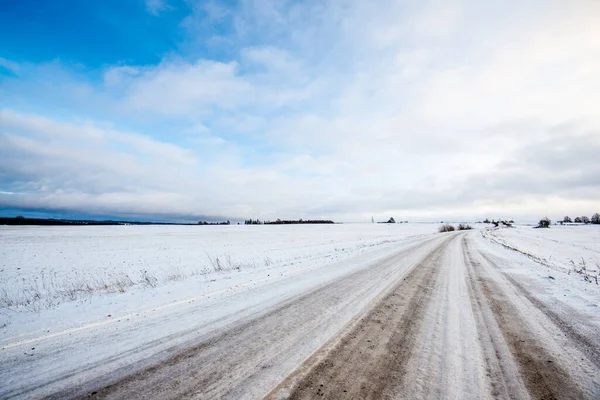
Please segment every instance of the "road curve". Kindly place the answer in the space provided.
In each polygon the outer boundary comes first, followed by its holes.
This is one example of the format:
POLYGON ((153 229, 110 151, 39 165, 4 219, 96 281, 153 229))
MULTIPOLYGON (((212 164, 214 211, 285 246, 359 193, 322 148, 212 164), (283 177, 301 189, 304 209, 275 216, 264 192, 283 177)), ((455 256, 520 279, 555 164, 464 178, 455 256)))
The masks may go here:
MULTIPOLYGON (((479 232, 437 234, 404 247, 378 263, 337 278, 298 295, 287 297, 266 311, 229 324, 186 345, 172 349, 157 362, 113 371, 78 385, 71 385, 43 396, 52 398, 271 398, 309 399, 449 398, 600 399, 600 336, 588 334, 594 330, 568 308, 551 308, 501 267, 504 260, 481 250, 479 232)), ((13 397, 29 397, 27 392, 15 393, 13 397)))

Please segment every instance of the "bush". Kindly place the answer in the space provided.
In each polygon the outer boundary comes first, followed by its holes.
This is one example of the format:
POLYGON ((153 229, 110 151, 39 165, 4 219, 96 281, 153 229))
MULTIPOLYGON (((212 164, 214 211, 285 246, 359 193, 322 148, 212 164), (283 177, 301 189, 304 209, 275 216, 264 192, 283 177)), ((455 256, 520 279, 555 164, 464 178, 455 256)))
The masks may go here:
POLYGON ((591 223, 594 224, 600 224, 600 214, 596 213, 591 217, 591 223))
POLYGON ((469 230, 473 228, 468 224, 462 224, 462 223, 458 225, 458 230, 460 231, 465 230, 469 230))
POLYGON ((455 227, 449 224, 443 224, 438 228, 438 232, 442 233, 445 232, 450 232, 455 231, 455 227))
POLYGON ((551 220, 547 217, 545 217, 541 219, 538 224, 538 228, 549 228, 551 223, 551 220))

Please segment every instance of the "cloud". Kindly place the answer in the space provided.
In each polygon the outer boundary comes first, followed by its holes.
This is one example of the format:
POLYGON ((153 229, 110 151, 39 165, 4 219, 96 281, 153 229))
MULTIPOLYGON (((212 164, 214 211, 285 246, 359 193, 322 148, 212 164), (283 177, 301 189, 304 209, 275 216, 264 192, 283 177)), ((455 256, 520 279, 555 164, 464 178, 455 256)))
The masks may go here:
POLYGON ((126 93, 123 101, 125 106, 134 110, 141 110, 174 115, 187 115, 208 112, 213 107, 232 109, 252 100, 252 87, 236 74, 237 64, 233 62, 227 63, 200 60, 194 63, 178 62, 168 62, 155 67, 149 67, 140 69, 129 67, 126 74, 122 72, 124 67, 119 67, 117 71, 109 69, 109 76, 119 75, 120 79, 119 83, 126 93), (135 75, 128 72, 135 71, 135 75))
POLYGON ((154 15, 158 15, 163 11, 168 9, 171 8, 167 2, 166 0, 143 0, 145 1, 146 9, 150 14, 154 15))
MULTIPOLYGON (((0 171, 3 192, 21 193, 20 202, 38 206, 148 213, 154 212, 196 215, 226 215, 232 218, 324 217, 351 220, 370 219, 371 214, 407 218, 485 217, 487 212, 537 217, 539 213, 589 213, 599 194, 597 155, 600 120, 596 108, 600 101, 600 53, 597 3, 584 1, 576 6, 561 2, 501 5, 472 2, 383 2, 379 8, 362 1, 347 3, 331 1, 282 2, 242 1, 231 4, 198 2, 181 25, 186 36, 180 54, 172 53, 155 65, 116 65, 90 71, 60 64, 21 67, 20 76, 3 85, 3 92, 18 105, 2 111, 2 145, 5 156, 0 171)), ((13 195, 1 194, 2 201, 16 201, 13 195)))
POLYGON ((15 75, 19 73, 20 69, 19 64, 15 62, 13 62, 4 58, 0 57, 0 71, 3 69, 9 73, 13 75, 15 75))

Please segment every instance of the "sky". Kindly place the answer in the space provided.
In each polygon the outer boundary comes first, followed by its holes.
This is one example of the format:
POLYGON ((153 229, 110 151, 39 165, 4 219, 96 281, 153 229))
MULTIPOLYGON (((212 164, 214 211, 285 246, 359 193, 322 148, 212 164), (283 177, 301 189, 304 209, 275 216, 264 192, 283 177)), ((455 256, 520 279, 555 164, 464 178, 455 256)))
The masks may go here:
POLYGON ((115 0, 97 1, 63 0, 0 0, 0 215, 93 217, 174 221, 321 218, 344 222, 367 222, 386 219, 425 221, 506 218, 529 220, 600 213, 600 1, 398 1, 338 0, 278 1, 115 0))

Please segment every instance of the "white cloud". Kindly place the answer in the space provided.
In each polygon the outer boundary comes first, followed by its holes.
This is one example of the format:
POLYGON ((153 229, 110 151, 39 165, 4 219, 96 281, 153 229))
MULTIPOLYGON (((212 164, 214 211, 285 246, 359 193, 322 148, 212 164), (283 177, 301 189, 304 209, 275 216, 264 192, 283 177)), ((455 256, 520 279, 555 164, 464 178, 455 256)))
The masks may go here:
POLYGON ((149 13, 154 15, 158 15, 160 12, 170 8, 166 0, 145 0, 146 8, 149 13))
POLYGON ((127 79, 121 74, 121 84, 126 93, 123 102, 126 107, 135 110, 140 110, 163 114, 188 116, 198 113, 206 113, 214 107, 231 109, 252 101, 253 91, 251 86, 236 74, 237 64, 200 60, 192 64, 178 61, 164 63, 156 67, 147 67, 143 69, 134 69, 140 72, 135 76, 128 74, 127 79))
POLYGON ((440 4, 436 2, 412 3, 387 1, 378 8, 367 2, 329 2, 277 3, 245 1, 228 8, 213 2, 198 8, 184 23, 191 36, 212 23, 231 23, 232 30, 222 35, 224 43, 234 44, 232 60, 211 60, 203 53, 181 58, 167 57, 159 65, 110 67, 105 70, 103 84, 87 96, 115 119, 138 122, 140 133, 125 132, 84 120, 66 123, 51 118, 4 110, 4 126, 14 125, 17 130, 3 137, 10 149, 40 160, 39 172, 20 163, 8 173, 57 192, 51 196, 32 196, 30 201, 107 208, 144 212, 161 211, 264 218, 321 216, 357 219, 379 213, 428 218, 463 215, 480 218, 489 212, 507 212, 513 216, 539 213, 586 213, 600 193, 592 158, 599 146, 600 52, 599 3, 515 3, 511 5, 463 1, 440 4), (84 166, 70 187, 48 178, 48 171, 64 177, 74 165, 84 166), (100 157, 85 151, 101 146, 100 157), (160 134, 165 125, 172 135, 160 134), (77 185, 77 196, 69 197, 77 185), (85 175, 95 178, 86 184, 85 175))

